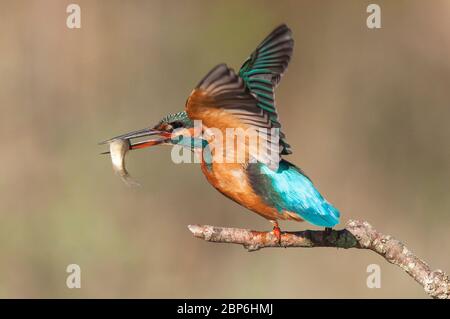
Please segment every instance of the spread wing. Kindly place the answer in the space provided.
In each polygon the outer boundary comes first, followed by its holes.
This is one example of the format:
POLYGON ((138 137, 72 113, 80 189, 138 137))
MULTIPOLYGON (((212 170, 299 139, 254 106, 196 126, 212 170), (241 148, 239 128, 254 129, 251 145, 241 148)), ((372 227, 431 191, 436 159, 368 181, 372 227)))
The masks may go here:
MULTIPOLYGON (((293 52, 294 43, 291 31, 284 23, 272 31, 259 45, 242 66, 239 72, 239 76, 243 79, 250 92, 256 95, 258 107, 266 111, 270 119, 274 126, 280 126, 276 109, 274 91, 280 80, 287 68, 293 52)), ((280 131, 280 136, 281 154, 286 155, 292 153, 290 146, 285 140, 285 135, 280 131)))
POLYGON ((257 145, 249 145, 247 150, 250 156, 262 163, 267 164, 271 167, 277 166, 280 159, 280 154, 282 147, 279 143, 279 136, 277 136, 279 127, 279 123, 272 121, 270 117, 271 113, 257 105, 259 101, 257 95, 252 93, 246 85, 244 80, 240 77, 230 68, 224 64, 220 64, 212 69, 201 81, 193 91, 188 99, 186 103, 186 111, 190 119, 195 120, 201 120, 204 125, 209 128, 219 128, 225 138, 227 128, 231 128, 235 129, 240 128, 244 130, 251 129, 255 131, 260 139, 257 145), (262 137, 264 143, 260 142, 262 137))

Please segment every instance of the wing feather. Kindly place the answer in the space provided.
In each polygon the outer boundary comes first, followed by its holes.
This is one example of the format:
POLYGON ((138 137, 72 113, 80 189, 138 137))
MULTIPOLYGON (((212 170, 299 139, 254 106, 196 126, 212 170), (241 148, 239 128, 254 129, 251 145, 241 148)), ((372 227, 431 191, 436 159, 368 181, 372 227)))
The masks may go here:
MULTIPOLYGON (((274 90, 287 68, 293 52, 293 47, 294 43, 291 31, 284 23, 272 31, 260 44, 245 62, 240 69, 239 74, 244 80, 250 91, 258 97, 258 106, 265 111, 271 114, 270 118, 274 125, 280 127, 275 103, 274 90)), ((280 145, 282 146, 281 153, 283 155, 291 154, 290 145, 286 142, 284 133, 280 132, 280 145)))
POLYGON ((244 130, 252 129, 259 136, 264 143, 258 143, 258 145, 248 145, 248 155, 253 158, 272 167, 276 167, 280 159, 280 146, 277 132, 273 130, 278 128, 270 119, 269 114, 262 109, 257 105, 258 101, 257 97, 250 92, 242 78, 236 75, 235 72, 224 64, 220 64, 211 70, 197 86, 191 94, 186 103, 186 111, 189 117, 193 120, 201 120, 206 127, 212 127, 221 129, 225 137, 227 128, 240 128, 244 130))

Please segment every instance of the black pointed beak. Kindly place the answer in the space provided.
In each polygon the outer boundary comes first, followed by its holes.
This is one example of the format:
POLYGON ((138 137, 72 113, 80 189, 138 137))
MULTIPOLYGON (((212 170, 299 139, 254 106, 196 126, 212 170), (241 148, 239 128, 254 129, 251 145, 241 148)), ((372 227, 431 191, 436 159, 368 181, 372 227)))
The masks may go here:
MULTIPOLYGON (((107 140, 100 142, 99 145, 108 144, 118 139, 122 140, 126 140, 130 141, 130 150, 143 148, 152 146, 160 144, 167 141, 171 139, 171 134, 163 131, 147 128, 146 129, 142 129, 117 136, 107 140), (132 139, 139 138, 143 137, 157 137, 156 139, 152 138, 147 139, 134 143, 131 142, 132 139)), ((107 151, 100 154, 108 154, 111 152, 107 151)))

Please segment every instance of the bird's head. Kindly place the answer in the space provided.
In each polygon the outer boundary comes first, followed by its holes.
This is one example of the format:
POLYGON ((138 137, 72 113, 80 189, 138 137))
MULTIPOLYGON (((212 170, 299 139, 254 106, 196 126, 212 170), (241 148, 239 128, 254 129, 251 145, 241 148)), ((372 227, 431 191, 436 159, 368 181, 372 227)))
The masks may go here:
POLYGON ((170 114, 162 118, 157 124, 152 127, 146 128, 120 135, 102 142, 99 144, 106 144, 119 139, 130 141, 130 150, 139 149, 157 145, 179 145, 193 149, 199 147, 201 147, 203 142, 200 136, 195 131, 194 126, 194 122, 189 118, 185 111, 181 112, 170 114), (139 139, 138 141, 134 142, 134 140, 139 139))

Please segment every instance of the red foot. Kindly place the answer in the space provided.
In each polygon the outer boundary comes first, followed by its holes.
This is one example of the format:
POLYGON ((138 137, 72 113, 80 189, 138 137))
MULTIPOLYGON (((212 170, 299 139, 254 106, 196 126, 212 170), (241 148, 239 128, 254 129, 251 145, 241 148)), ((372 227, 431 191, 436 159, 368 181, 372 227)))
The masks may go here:
POLYGON ((277 239, 279 244, 281 245, 281 232, 280 228, 276 225, 273 227, 273 231, 272 231, 274 235, 275 235, 277 239))

